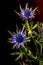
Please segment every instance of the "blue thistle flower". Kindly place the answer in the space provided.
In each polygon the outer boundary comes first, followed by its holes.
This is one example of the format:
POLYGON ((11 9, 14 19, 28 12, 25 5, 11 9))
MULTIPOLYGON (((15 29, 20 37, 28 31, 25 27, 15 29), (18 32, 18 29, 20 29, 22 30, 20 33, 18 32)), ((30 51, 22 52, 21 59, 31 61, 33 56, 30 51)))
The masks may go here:
POLYGON ((13 37, 9 38, 9 42, 13 44, 14 44, 13 49, 16 47, 19 48, 21 46, 25 47, 24 46, 24 43, 28 41, 30 41, 28 36, 27 38, 26 36, 26 32, 23 33, 23 29, 21 32, 19 31, 15 33, 12 34, 10 31, 8 31, 11 35, 13 37))
POLYGON ((31 19, 36 17, 34 16, 36 11, 37 11, 37 6, 33 11, 31 6, 30 10, 28 7, 28 3, 26 3, 26 6, 24 10, 23 8, 22 10, 21 5, 19 5, 20 9, 21 12, 19 14, 16 10, 15 12, 22 18, 24 19, 22 20, 29 19, 27 18, 31 19))

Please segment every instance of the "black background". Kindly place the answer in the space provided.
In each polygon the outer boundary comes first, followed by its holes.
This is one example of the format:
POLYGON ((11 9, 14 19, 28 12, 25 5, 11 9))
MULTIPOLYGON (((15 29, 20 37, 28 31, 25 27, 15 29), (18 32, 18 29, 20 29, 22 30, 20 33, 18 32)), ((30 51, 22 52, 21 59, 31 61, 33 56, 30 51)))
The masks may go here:
MULTIPOLYGON (((12 49, 12 44, 9 44, 7 41, 10 36, 10 33, 9 35, 8 30, 13 31, 15 32, 16 28, 16 24, 18 24, 19 29, 21 27, 21 23, 23 23, 24 23, 24 21, 22 22, 22 18, 21 20, 18 15, 13 11, 13 9, 19 12, 20 12, 19 5, 20 3, 23 9, 28 1, 29 5, 30 8, 32 6, 34 9, 36 7, 36 3, 35 0, 8 0, 8 9, 6 13, 7 13, 7 16, 5 16, 5 21, 2 22, 1 29, 1 38, 0 51, 0 57, 1 55, 0 60, 2 65, 2 63, 5 64, 3 63, 7 64, 11 64, 14 65, 12 64, 16 65, 14 64, 18 65, 18 63, 14 61, 15 56, 14 58, 14 56, 10 56, 10 54, 13 50, 12 49)), ((39 20, 37 18, 34 20, 39 20)), ((37 64, 36 62, 34 65, 37 64)), ((5 6, 6 6, 6 5, 5 4, 5 6)))

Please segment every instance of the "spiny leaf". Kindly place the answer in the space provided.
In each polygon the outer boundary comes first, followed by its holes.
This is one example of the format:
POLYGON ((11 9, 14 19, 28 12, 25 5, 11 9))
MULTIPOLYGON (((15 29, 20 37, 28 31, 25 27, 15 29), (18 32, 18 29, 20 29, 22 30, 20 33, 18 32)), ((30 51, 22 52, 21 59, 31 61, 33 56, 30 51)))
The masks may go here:
POLYGON ((32 30, 38 27, 38 23, 34 25, 32 29, 32 30))
POLYGON ((21 53, 15 60, 15 61, 19 60, 20 56, 21 58, 23 54, 21 53))
POLYGON ((19 55, 21 53, 19 52, 14 52, 9 55, 19 55))

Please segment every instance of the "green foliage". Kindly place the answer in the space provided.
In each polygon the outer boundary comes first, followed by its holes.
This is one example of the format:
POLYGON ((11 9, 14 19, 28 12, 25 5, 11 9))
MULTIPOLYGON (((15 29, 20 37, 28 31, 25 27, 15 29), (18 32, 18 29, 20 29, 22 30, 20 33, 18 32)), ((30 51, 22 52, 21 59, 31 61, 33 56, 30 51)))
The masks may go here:
MULTIPOLYGON (((24 32, 24 29, 26 31, 26 34, 28 38, 28 41, 24 44, 24 46, 21 47, 21 46, 19 47, 19 51, 16 51, 16 52, 14 51, 14 52, 12 52, 10 55, 13 55, 13 56, 18 56, 16 57, 15 62, 16 61, 21 59, 20 65, 27 65, 26 62, 29 62, 30 63, 30 65, 33 65, 31 64, 31 61, 33 61, 33 59, 39 61, 39 65, 43 65, 43 52, 42 51, 43 51, 43 30, 42 30, 42 27, 40 26, 40 23, 37 20, 35 24, 33 24, 35 22, 31 20, 28 21, 28 19, 25 19, 25 24, 23 25, 22 33, 21 34, 24 32), (35 52, 36 54, 35 56, 34 53, 31 51, 31 49, 30 49, 32 47, 30 46, 30 48, 29 48, 29 44, 32 45, 32 43, 35 44, 33 45, 33 50, 34 50, 34 45, 35 45, 36 49, 37 52, 35 52), (22 59, 24 59, 22 63, 22 59), (36 31, 36 29, 38 30, 36 31), (32 42, 32 41, 34 41, 32 42), (40 45, 38 46, 38 45, 40 45), (30 41, 30 42, 29 42, 30 41), (25 59, 24 58, 25 58, 25 59), (25 63, 24 63, 25 62, 25 63)), ((18 28, 16 24, 16 28, 17 28, 17 30, 16 31, 18 31, 18 28)), ((20 9, 21 9, 21 6, 20 6, 20 9)), ((10 31, 10 34, 12 35, 10 31)), ((27 5, 26 5, 27 6, 27 5)), ((18 13, 17 13, 18 14, 18 13)))
MULTIPOLYGON (((33 21, 28 22, 28 20, 25 21, 25 29, 27 31, 28 30, 28 34, 27 34, 31 41, 31 37, 32 37, 32 39, 37 49, 36 50, 38 50, 36 56, 35 57, 29 48, 28 45, 25 46, 25 47, 21 47, 19 48, 19 52, 17 51, 16 52, 12 52, 10 55, 17 56, 17 58, 15 60, 16 61, 20 59, 22 60, 25 55, 26 61, 24 60, 25 62, 30 62, 31 65, 31 62, 30 61, 32 60, 29 61, 28 57, 31 57, 31 59, 34 59, 34 60, 36 59, 37 60, 39 61, 39 65, 43 65, 43 62, 42 62, 43 61, 43 56, 42 55, 43 55, 42 50, 43 49, 43 34, 41 30, 39 30, 40 27, 39 27, 39 23, 38 22, 35 25, 33 25, 33 21), (33 31, 35 31, 36 27, 38 31, 37 36, 35 35, 33 36, 33 31), (39 47, 40 49, 38 49, 37 44, 39 44, 40 47, 39 47), (35 38, 35 37, 37 37, 35 38), (40 53, 39 52, 40 51, 40 53), (42 58, 41 57, 42 57, 42 58)), ((20 62, 20 65, 22 65, 22 63, 20 62)), ((23 26, 23 30, 24 30, 24 26, 23 26)), ((28 42, 30 44, 30 43, 28 42)), ((37 31, 36 32, 37 32, 37 31)), ((27 43, 26 43, 27 44, 27 43)))

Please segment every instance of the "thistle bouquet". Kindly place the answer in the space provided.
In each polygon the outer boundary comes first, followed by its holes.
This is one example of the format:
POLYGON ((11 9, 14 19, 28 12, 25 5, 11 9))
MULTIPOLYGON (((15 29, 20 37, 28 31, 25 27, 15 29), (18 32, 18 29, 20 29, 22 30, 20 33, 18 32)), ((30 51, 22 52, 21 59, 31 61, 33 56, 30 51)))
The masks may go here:
POLYGON ((15 13, 18 14, 18 17, 19 15, 21 19, 22 17, 22 21, 26 22, 23 24, 22 22, 21 26, 22 24, 22 29, 18 29, 18 27, 16 24, 16 32, 13 31, 12 33, 9 29, 8 32, 9 32, 11 36, 12 37, 8 38, 8 42, 11 43, 12 43, 13 47, 12 48, 13 50, 16 49, 16 51, 12 52, 10 55, 16 56, 15 61, 17 62, 19 59, 19 65, 32 65, 32 62, 36 60, 39 62, 39 65, 43 65, 43 23, 41 23, 38 21, 35 22, 37 23, 34 23, 33 18, 35 18, 36 12, 38 11, 38 7, 37 7, 34 9, 33 10, 31 6, 31 8, 28 7, 28 3, 27 2, 24 10, 21 6, 22 5, 19 5, 20 9, 20 13, 19 14, 16 10, 15 13), (31 47, 33 47, 33 51, 35 46, 36 49, 35 54, 31 49, 31 47), (31 46, 32 43, 34 45, 31 46))

